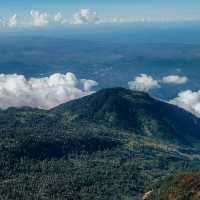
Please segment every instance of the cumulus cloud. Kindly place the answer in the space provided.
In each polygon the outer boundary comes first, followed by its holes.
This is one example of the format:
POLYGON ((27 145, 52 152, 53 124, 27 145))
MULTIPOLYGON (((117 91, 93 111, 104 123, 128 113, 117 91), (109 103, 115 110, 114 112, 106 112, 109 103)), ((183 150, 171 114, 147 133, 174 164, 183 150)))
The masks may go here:
POLYGON ((54 19, 55 22, 61 22, 63 19, 62 14, 59 12, 55 14, 54 19))
POLYGON ((47 12, 40 12, 35 10, 31 10, 30 14, 32 17, 33 21, 33 25, 37 27, 41 27, 45 26, 49 24, 49 18, 47 12))
POLYGON ((112 23, 116 24, 119 23, 125 23, 126 21, 122 18, 120 18, 114 17, 111 22, 112 23))
POLYGON ((192 113, 198 117, 200 117, 200 90, 195 92, 194 92, 190 90, 186 90, 179 93, 177 97, 171 100, 170 103, 171 103, 180 107, 192 113))
POLYGON ((135 90, 148 92, 150 90, 155 89, 160 87, 159 82, 156 80, 152 78, 154 77, 150 76, 149 76, 145 74, 141 74, 141 75, 136 77, 133 81, 128 82, 128 85, 130 89, 135 90))
POLYGON ((65 18, 61 12, 58 12, 54 14, 51 14, 47 12, 41 12, 37 10, 32 10, 30 11, 30 15, 31 19, 24 19, 20 20, 16 19, 18 18, 16 14, 15 14, 9 18, 4 17, 0 17, 0 28, 17 27, 19 27, 24 28, 33 26, 38 27, 43 27, 49 25, 53 25, 76 24, 74 25, 81 24, 93 24, 106 23, 110 24, 111 23, 115 24, 119 23, 129 23, 134 22, 129 19, 125 19, 120 17, 106 18, 100 19, 100 18, 96 12, 90 9, 79 9, 81 10, 77 12, 72 15, 72 19, 65 18))
POLYGON ((4 17, 0 17, 0 28, 2 28, 6 27, 6 21, 4 17))
POLYGON ((55 14, 53 18, 54 22, 60 24, 61 25, 69 23, 69 20, 64 18, 62 14, 59 12, 55 14))
POLYGON ((8 18, 2 17, 0 17, 0 28, 9 28, 7 27, 11 28, 16 27, 18 25, 17 16, 15 13, 14 15, 8 18))
POLYGON ((190 80, 185 76, 171 75, 170 75, 169 76, 163 77, 162 82, 166 84, 177 84, 175 85, 184 84, 186 83, 190 80))
POLYGON ((7 22, 8 27, 12 28, 17 26, 17 15, 16 14, 12 16, 8 19, 8 24, 7 22))
POLYGON ((48 109, 56 106, 62 103, 78 98, 88 95, 94 92, 92 88, 98 84, 92 80, 82 79, 78 79, 73 73, 61 74, 57 73, 48 77, 40 78, 35 78, 27 79, 22 75, 12 74, 14 75, 10 75, 0 74, 0 108, 5 109, 9 107, 15 107, 28 106, 38 108, 48 109))
POLYGON ((81 9, 81 10, 73 15, 73 19, 72 24, 97 24, 101 21, 100 20, 96 12, 94 11, 89 10, 91 9, 81 9))

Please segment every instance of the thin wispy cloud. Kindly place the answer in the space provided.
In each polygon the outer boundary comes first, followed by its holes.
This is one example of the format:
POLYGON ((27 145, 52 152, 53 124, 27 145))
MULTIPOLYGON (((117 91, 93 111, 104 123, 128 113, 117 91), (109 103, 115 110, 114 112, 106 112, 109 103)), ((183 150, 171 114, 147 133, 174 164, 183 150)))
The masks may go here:
POLYGON ((165 84, 174 84, 179 85, 187 83, 189 81, 188 77, 184 76, 172 75, 168 75, 170 76, 163 77, 162 82, 165 84))

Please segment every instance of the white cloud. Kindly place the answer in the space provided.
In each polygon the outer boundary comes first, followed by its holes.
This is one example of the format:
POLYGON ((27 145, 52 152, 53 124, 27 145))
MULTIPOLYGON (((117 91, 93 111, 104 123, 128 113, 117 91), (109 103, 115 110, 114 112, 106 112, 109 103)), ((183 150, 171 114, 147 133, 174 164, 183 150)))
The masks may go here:
POLYGON ((178 84, 183 84, 187 83, 189 79, 185 76, 172 75, 168 75, 170 76, 163 77, 162 82, 166 84, 175 84, 180 85, 178 84))
POLYGON ((8 24, 7 22, 8 27, 12 28, 17 26, 17 15, 16 14, 14 15, 8 19, 8 24))
POLYGON ((129 88, 133 90, 144 91, 146 92, 152 89, 155 89, 160 87, 159 83, 158 81, 153 79, 152 76, 149 76, 145 74, 141 74, 141 75, 136 77, 133 81, 128 82, 129 88))
POLYGON ((13 28, 17 26, 18 25, 17 16, 15 13, 14 15, 8 18, 2 17, 0 17, 0 28, 9 28, 7 27, 12 28, 13 28))
POLYGON ((118 18, 116 17, 112 19, 111 23, 117 24, 120 23, 126 23, 126 21, 122 18, 118 18))
POLYGON ((0 28, 2 28, 6 27, 6 21, 4 17, 0 17, 0 28))
POLYGON ((81 10, 73 15, 73 19, 72 24, 97 24, 101 21, 100 20, 96 12, 94 11, 89 10, 91 9, 81 9, 81 10))
POLYGON ((177 97, 171 100, 170 103, 171 103, 185 109, 186 110, 192 113, 198 117, 200 117, 200 90, 195 92, 194 92, 190 90, 186 90, 179 93, 177 97))
POLYGON ((61 25, 69 23, 69 20, 64 18, 62 14, 59 12, 55 14, 53 18, 54 22, 55 22, 61 25))
POLYGON ((61 13, 59 12, 55 14, 54 19, 55 22, 61 22, 63 18, 61 13))
POLYGON ((33 25, 38 27, 42 27, 48 25, 49 23, 49 18, 47 13, 46 12, 42 12, 40 13, 39 11, 31 10, 30 15, 32 16, 33 20, 33 25))
POLYGON ((93 92, 92 88, 98 84, 94 80, 78 79, 73 73, 61 74, 57 73, 50 76, 50 77, 26 79, 23 75, 15 75, 17 74, 10 75, 0 74, 0 107, 4 109, 11 107, 16 107, 27 106, 39 108, 48 109, 56 106, 62 103, 87 95, 91 94, 93 92))

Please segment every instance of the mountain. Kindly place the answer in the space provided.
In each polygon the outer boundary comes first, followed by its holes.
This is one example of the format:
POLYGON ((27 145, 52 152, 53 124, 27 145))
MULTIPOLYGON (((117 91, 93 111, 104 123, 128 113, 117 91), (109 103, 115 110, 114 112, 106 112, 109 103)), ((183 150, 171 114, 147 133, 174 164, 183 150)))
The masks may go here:
POLYGON ((200 167, 200 153, 199 140, 200 122, 198 118, 180 108, 155 99, 145 93, 133 91, 122 88, 105 89, 85 97, 64 104, 50 110, 44 110, 29 108, 10 108, 6 110, 0 110, 0 199, 9 200, 19 199, 24 200, 56 200, 60 199, 79 200, 112 200, 116 199, 123 200, 140 200, 146 191, 150 191, 170 175, 186 171, 198 171, 200 167))
POLYGON ((153 191, 149 198, 149 200, 151 199, 152 200, 199 200, 200 198, 200 173, 194 172, 192 173, 188 173, 180 174, 172 176, 163 182, 159 188, 155 191, 153 191))
POLYGON ((150 137, 154 139, 162 139, 166 141, 191 144, 195 141, 200 141, 200 119, 187 112, 182 109, 170 104, 155 99, 151 97, 146 93, 139 92, 121 88, 112 88, 110 89, 105 89, 86 97, 61 105, 53 110, 66 116, 71 116, 67 120, 77 123, 78 122, 99 124, 120 129, 132 131, 136 134, 150 137))

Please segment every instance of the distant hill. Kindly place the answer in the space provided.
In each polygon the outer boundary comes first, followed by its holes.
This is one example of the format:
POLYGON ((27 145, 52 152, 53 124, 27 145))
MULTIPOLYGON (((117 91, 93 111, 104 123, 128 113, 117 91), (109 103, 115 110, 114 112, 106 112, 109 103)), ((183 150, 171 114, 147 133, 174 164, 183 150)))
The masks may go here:
POLYGON ((175 174, 184 171, 200 170, 200 120, 191 114, 177 107, 155 99, 145 93, 133 91, 122 88, 105 89, 86 97, 66 103, 48 111, 30 108, 10 108, 6 110, 0 110, 0 199, 7 200, 56 200, 60 199, 75 200, 140 200, 146 191, 150 191, 171 174, 175 174))
POLYGON ((198 173, 192 172, 194 173, 189 173, 181 174, 174 176, 172 176, 162 183, 162 185, 155 191, 154 191, 149 199, 154 200, 199 200, 200 198, 200 173, 198 173))

